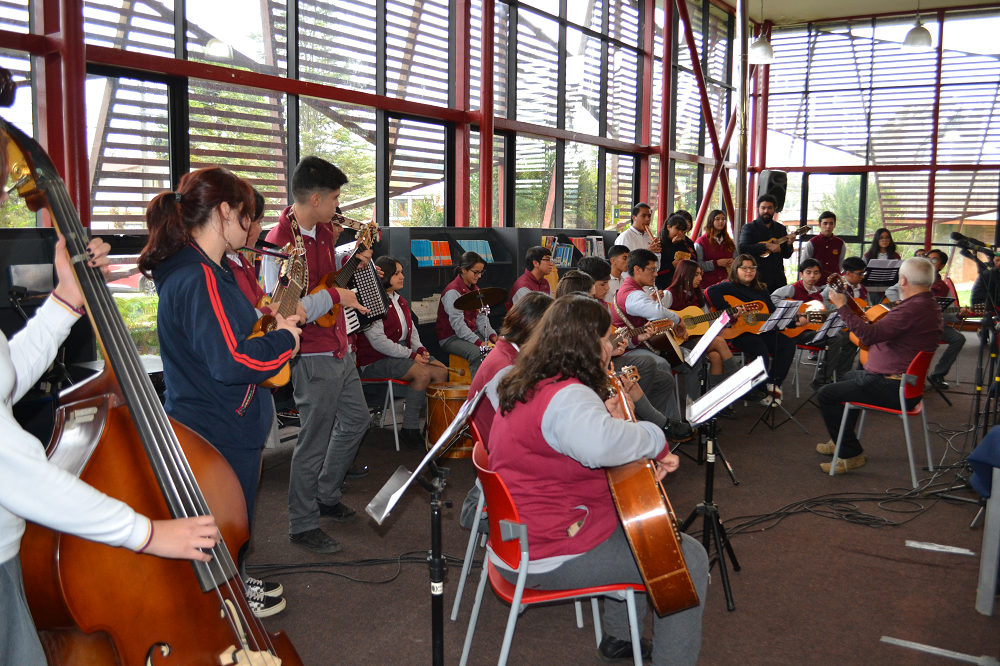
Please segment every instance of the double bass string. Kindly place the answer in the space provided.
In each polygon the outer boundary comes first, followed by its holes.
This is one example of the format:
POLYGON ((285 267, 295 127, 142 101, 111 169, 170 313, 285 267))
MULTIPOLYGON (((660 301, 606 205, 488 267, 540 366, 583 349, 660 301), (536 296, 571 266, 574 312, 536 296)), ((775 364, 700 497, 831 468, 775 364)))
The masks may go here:
MULTIPOLYGON (((167 500, 174 499, 174 512, 180 517, 210 514, 192 471, 154 392, 123 321, 108 314, 117 310, 99 269, 89 267, 85 260, 75 267, 75 272, 89 304, 100 305, 89 309, 96 325, 107 341, 105 348, 110 363, 113 357, 121 371, 115 373, 124 393, 132 398, 141 409, 130 410, 137 428, 146 436, 147 450, 150 443, 159 455, 163 473, 157 475, 170 489, 163 488, 167 500)), ((64 235, 70 254, 75 257, 86 256, 85 234, 82 225, 76 223, 75 210, 67 199, 65 189, 55 188, 52 197, 47 196, 48 204, 59 211, 58 219, 65 220, 70 227, 64 235)), ((230 605, 250 632, 240 631, 226 612, 226 617, 244 648, 253 650, 273 664, 273 647, 265 630, 260 632, 267 649, 261 651, 255 627, 259 624, 249 621, 240 603, 230 605), (247 643, 252 640, 253 648, 247 643)), ((219 542, 212 548, 213 562, 222 574, 231 596, 238 599, 229 581, 239 574, 219 532, 219 542)), ((226 604, 219 586, 215 584, 214 589, 224 609, 226 604)))

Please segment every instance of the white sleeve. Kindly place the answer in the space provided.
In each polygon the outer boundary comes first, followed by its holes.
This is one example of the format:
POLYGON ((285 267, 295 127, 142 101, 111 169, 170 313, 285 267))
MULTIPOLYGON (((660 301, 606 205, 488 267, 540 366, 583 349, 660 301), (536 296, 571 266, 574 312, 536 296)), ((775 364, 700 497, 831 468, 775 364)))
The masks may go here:
POLYGON ((666 441, 664 432, 654 424, 649 422, 635 423, 612 417, 600 397, 590 388, 580 384, 570 384, 556 393, 552 398, 542 418, 541 431, 547 443, 555 450, 593 469, 622 465, 643 458, 654 458, 662 453, 666 441))
POLYGON ((77 314, 50 296, 28 321, 23 329, 14 335, 9 342, 9 353, 15 375, 11 395, 1 397, 8 406, 12 406, 37 382, 51 365, 61 344, 68 337, 71 327, 80 318, 77 314))
POLYGON ((715 270, 716 266, 715 262, 712 260, 704 260, 704 249, 700 244, 696 243, 694 244, 696 260, 699 266, 705 273, 715 270))
POLYGON ((309 294, 301 298, 300 302, 305 310, 307 323, 312 322, 324 315, 331 310, 334 304, 331 296, 328 290, 324 289, 314 294, 309 294))
POLYGON ((512 299, 512 303, 515 304, 521 299, 525 296, 532 291, 532 290, 527 287, 522 287, 513 295, 512 299))
POLYGON ((389 339, 384 333, 384 320, 377 320, 373 325, 364 332, 364 334, 373 348, 385 356, 397 358, 409 358, 411 353, 408 348, 389 339))
POLYGON ((784 285, 774 291, 771 295, 771 300, 773 304, 777 306, 782 300, 790 299, 794 293, 794 285, 784 285))
POLYGON ((814 257, 814 253, 815 249, 814 245, 810 242, 804 242, 800 245, 799 258, 800 263, 806 260, 814 257))
POLYGON ((884 296, 894 303, 900 301, 900 297, 899 282, 890 287, 885 290, 884 296))
POLYGON ((451 327, 455 332, 456 336, 473 344, 479 344, 480 340, 476 335, 467 325, 464 318, 464 312, 455 308, 455 303, 459 297, 458 291, 453 289, 448 291, 442 296, 441 301, 444 311, 448 316, 451 327))
POLYGON ((265 291, 269 294, 273 293, 274 289, 277 284, 280 272, 279 262, 277 258, 269 255, 263 255, 261 270, 264 279, 265 291))
POLYGON ((413 352, 417 352, 423 345, 417 330, 417 321, 416 317, 411 315, 411 319, 413 320, 413 324, 410 339, 410 350, 413 352))
POLYGON ((626 314, 646 319, 650 321, 664 319, 668 319, 677 324, 680 320, 678 315, 655 301, 649 295, 642 291, 637 290, 628 294, 624 309, 626 314))
POLYGON ((498 386, 501 380, 513 369, 513 365, 509 365, 499 370, 489 382, 485 385, 486 397, 490 402, 495 412, 499 412, 499 405, 498 386))

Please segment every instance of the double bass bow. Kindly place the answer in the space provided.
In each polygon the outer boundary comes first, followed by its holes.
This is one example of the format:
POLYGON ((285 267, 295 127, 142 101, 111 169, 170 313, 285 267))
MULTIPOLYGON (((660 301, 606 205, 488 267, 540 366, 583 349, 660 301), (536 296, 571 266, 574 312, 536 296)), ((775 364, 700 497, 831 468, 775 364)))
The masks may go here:
POLYGON ((225 459, 204 439, 167 416, 143 367, 135 345, 98 268, 87 266, 88 235, 50 158, 35 141, 0 118, 0 130, 9 140, 8 153, 18 192, 33 212, 46 207, 57 230, 65 237, 71 264, 106 363, 103 372, 62 394, 53 434, 46 451, 51 461, 107 495, 120 500, 153 520, 213 514, 221 536, 208 562, 170 560, 114 548, 28 523, 21 547, 24 581, 28 604, 51 664, 78 663, 138 666, 143 664, 297 666, 303 662, 284 633, 268 634, 249 607, 234 557, 249 537, 246 509, 240 484, 225 459))

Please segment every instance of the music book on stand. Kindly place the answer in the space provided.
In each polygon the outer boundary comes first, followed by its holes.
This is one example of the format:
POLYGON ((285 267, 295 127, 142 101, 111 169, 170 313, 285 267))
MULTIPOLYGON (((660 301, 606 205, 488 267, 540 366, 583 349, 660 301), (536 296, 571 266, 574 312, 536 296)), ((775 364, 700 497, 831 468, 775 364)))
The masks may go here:
POLYGON ((869 287, 890 287, 898 282, 898 275, 902 260, 897 260, 873 259, 868 262, 866 269, 866 274, 863 283, 869 287))
POLYGON ((773 330, 782 330, 788 326, 794 318, 803 302, 798 300, 782 300, 771 314, 771 315, 761 328, 758 334, 762 334, 773 330))
POLYGON ((834 312, 831 316, 828 317, 810 342, 814 344, 828 338, 834 338, 844 328, 844 324, 838 313, 834 312))
POLYGON ((728 312, 723 312, 720 316, 701 337, 696 345, 690 352, 685 362, 688 366, 693 368, 711 344, 716 337, 720 334, 722 330, 731 320, 728 312))
POLYGON ((700 424, 709 420, 722 410, 754 387, 767 379, 767 371, 762 357, 758 357, 755 361, 736 372, 712 390, 687 407, 687 421, 692 424, 700 424))

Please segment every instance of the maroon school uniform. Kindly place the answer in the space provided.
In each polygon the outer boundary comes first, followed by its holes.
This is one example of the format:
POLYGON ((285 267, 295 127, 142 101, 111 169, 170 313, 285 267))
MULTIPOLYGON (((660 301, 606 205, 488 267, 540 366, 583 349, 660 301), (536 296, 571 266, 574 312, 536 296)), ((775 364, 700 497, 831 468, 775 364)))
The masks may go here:
POLYGON ((838 237, 834 236, 828 238, 822 235, 818 235, 808 241, 813 247, 813 258, 820 262, 821 275, 819 284, 825 284, 830 274, 839 273, 845 247, 844 241, 838 237))
POLYGON ((814 301, 822 302, 823 300, 821 293, 821 290, 817 289, 816 291, 811 293, 807 291, 801 279, 793 284, 793 295, 791 300, 796 300, 805 302, 814 301))
MULTIPOLYGON (((402 327, 395 307, 389 307, 383 323, 385 337, 391 341, 410 348, 414 327, 410 310, 407 301, 400 296, 398 300, 401 309, 407 326, 407 333, 404 339, 402 335, 402 327)), ((373 347, 366 336, 362 335, 357 338, 357 366, 363 367, 387 357, 373 347)), ((413 359, 427 350, 421 346, 417 351, 411 351, 409 358, 413 359)))
MULTIPOLYGON (((496 376, 502 370, 513 365, 518 355, 518 350, 510 343, 500 338, 481 364, 469 388, 469 395, 472 396, 486 387, 496 376)), ((489 452, 489 441, 492 425, 496 415, 496 411, 488 398, 484 397, 478 404, 472 416, 474 422, 485 447, 489 452)))
MULTIPOLYGON (((438 342, 443 341, 451 337, 457 335, 450 323, 448 314, 444 309, 444 304, 442 300, 439 304, 435 328, 435 332, 438 342)), ((456 290, 460 296, 469 293, 473 290, 479 290, 475 284, 471 288, 466 285, 460 274, 453 279, 442 292, 442 297, 449 291, 456 290)), ((467 327, 474 332, 477 330, 476 320, 478 314, 478 310, 464 311, 464 320, 467 327)))
POLYGON ((254 267, 243 254, 237 252, 238 262, 228 258, 230 265, 233 270, 235 280, 241 291, 255 308, 265 294, 264 290, 260 287, 254 267))
POLYGON ((506 302, 506 306, 508 311, 514 306, 513 298, 521 289, 526 288, 532 291, 543 293, 547 295, 551 295, 551 287, 545 276, 540 279, 536 279, 529 269, 525 269, 524 273, 518 278, 512 286, 509 292, 509 296, 506 302))

